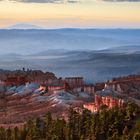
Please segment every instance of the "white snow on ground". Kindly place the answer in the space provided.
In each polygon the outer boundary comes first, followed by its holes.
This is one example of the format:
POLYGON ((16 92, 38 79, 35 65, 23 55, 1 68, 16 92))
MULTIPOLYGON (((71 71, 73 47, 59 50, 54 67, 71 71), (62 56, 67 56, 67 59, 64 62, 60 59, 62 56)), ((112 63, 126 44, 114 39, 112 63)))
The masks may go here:
POLYGON ((73 95, 67 92, 62 92, 60 93, 52 94, 50 97, 50 99, 51 101, 56 103, 59 104, 68 104, 73 102, 76 101, 76 96, 73 95))
POLYGON ((69 101, 72 101, 76 99, 76 96, 73 95, 67 92, 64 92, 60 93, 55 93, 49 96, 41 96, 41 95, 39 96, 35 96, 37 102, 38 100, 39 102, 42 101, 51 101, 57 103, 61 103, 69 101))
POLYGON ((50 98, 54 98, 54 97, 59 99, 66 100, 72 100, 76 98, 77 97, 67 92, 59 92, 61 93, 56 93, 51 95, 50 98))
POLYGON ((0 87, 0 92, 4 92, 5 90, 4 86, 2 84, 0 87))
MULTIPOLYGON (((68 107, 72 105, 79 105, 84 102, 84 99, 90 99, 90 97, 87 93, 83 92, 81 92, 77 94, 72 94, 68 92, 61 91, 57 93, 54 93, 50 95, 48 94, 47 96, 47 93, 43 95, 41 95, 41 91, 38 91, 39 85, 34 83, 29 84, 23 85, 17 87, 15 86, 7 88, 7 92, 6 93, 7 95, 11 95, 12 94, 14 96, 19 95, 23 96, 22 95, 32 94, 31 95, 30 101, 35 102, 39 102, 37 103, 43 102, 51 104, 51 107, 60 106, 68 107), (36 94, 37 93, 39 94, 36 94)), ((23 102, 25 102, 24 99, 23 102)))
POLYGON ((89 96, 87 93, 83 92, 79 92, 78 95, 80 97, 86 98, 90 98, 90 94, 89 96))
POLYGON ((32 96, 36 102, 49 102, 53 105, 51 106, 54 107, 60 105, 67 107, 68 106, 76 104, 80 104, 84 101, 77 99, 79 98, 75 95, 73 95, 67 92, 61 92, 59 93, 55 93, 49 96, 42 96, 40 95, 36 96, 32 96))
POLYGON ((19 86, 17 87, 15 86, 7 88, 7 90, 6 94, 16 93, 19 94, 26 94, 34 92, 37 88, 38 90, 39 85, 34 83, 29 83, 31 84, 27 83, 29 84, 19 86))
POLYGON ((11 92, 15 92, 15 91, 17 87, 15 86, 8 88, 8 90, 6 91, 11 92))
POLYGON ((42 96, 38 95, 40 96, 35 97, 35 100, 38 102, 44 102, 49 101, 49 98, 46 96, 42 96))

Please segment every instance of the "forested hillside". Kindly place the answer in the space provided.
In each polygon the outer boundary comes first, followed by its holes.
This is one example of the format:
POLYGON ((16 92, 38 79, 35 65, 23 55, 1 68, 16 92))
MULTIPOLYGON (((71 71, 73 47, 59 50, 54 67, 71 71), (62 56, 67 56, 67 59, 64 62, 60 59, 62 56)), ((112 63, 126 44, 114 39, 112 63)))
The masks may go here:
POLYGON ((77 112, 72 109, 70 109, 69 119, 66 121, 62 119, 58 119, 56 120, 52 119, 51 115, 50 113, 46 114, 46 117, 42 118, 38 118, 35 120, 31 119, 27 121, 27 122, 23 128, 17 128, 17 127, 13 129, 9 128, 9 129, 0 128, 0 140, 140 140, 140 111, 139 107, 135 104, 133 103, 129 103, 125 108, 121 109, 119 108, 115 108, 111 110, 107 110, 106 106, 102 106, 102 107, 101 111, 96 114, 91 114, 91 112, 84 110, 82 114, 77 112))

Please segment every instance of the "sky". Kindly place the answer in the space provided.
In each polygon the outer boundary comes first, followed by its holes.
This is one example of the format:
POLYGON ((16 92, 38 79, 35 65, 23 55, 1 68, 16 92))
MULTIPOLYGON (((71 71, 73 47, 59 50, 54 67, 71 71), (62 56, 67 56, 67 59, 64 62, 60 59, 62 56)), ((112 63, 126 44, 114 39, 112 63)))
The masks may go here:
POLYGON ((43 28, 98 28, 140 28, 140 0, 0 0, 0 28, 6 28, 13 25, 18 24, 31 24, 39 26, 43 28))

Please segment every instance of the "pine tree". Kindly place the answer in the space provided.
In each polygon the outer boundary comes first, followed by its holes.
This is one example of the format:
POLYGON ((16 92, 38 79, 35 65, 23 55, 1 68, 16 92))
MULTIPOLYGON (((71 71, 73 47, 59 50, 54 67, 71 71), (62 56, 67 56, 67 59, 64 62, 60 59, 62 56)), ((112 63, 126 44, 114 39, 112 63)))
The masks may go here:
POLYGON ((1 127, 0 130, 0 140, 6 140, 6 130, 5 129, 1 127))
POLYGON ((68 123, 69 127, 69 139, 72 140, 78 140, 79 139, 80 127, 79 129, 80 124, 79 126, 80 122, 80 117, 79 113, 78 113, 71 108, 70 110, 69 121, 69 125, 68 123))
POLYGON ((19 140, 20 134, 18 127, 15 127, 14 130, 14 140, 19 140))
POLYGON ((44 119, 45 123, 45 125, 44 129, 46 132, 45 136, 46 134, 46 140, 51 140, 52 133, 53 127, 53 120, 50 112, 48 112, 45 117, 45 121, 44 119))

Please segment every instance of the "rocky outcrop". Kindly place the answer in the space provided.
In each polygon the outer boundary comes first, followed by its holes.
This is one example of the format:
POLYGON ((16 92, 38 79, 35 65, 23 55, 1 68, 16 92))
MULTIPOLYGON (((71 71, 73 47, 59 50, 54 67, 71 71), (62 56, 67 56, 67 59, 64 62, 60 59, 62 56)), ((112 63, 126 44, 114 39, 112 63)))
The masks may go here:
POLYGON ((4 70, 0 72, 0 79, 3 83, 0 84, 5 84, 7 86, 17 86, 25 84, 26 82, 30 82, 43 83, 51 82, 51 80, 57 79, 54 73, 49 72, 45 72, 38 70, 32 70, 26 69, 28 70, 23 69, 23 70, 8 71, 4 71, 4 70))

